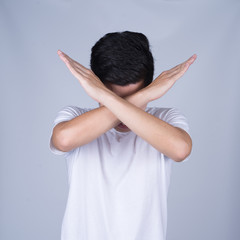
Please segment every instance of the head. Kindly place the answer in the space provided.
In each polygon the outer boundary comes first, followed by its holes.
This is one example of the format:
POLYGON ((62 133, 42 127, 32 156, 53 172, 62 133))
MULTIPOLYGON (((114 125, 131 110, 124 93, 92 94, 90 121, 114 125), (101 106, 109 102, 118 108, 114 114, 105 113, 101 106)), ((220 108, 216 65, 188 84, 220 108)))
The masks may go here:
MULTIPOLYGON (((102 37, 92 48, 90 65, 92 70, 99 78, 105 86, 121 97, 126 97, 149 85, 153 81, 154 65, 153 57, 150 49, 149 42, 145 35, 141 33, 125 31, 126 32, 119 32, 109 33, 102 37)), ((130 130, 123 124, 121 123, 114 128, 122 132, 130 130)))
POLYGON ((153 78, 154 68, 154 63, 152 54, 149 46, 149 42, 145 35, 141 33, 125 31, 126 32, 119 32, 109 33, 102 37, 92 48, 90 65, 92 70, 100 79, 105 85, 109 84, 113 84, 123 86, 136 83, 143 80, 144 86, 148 85, 152 82, 153 78))

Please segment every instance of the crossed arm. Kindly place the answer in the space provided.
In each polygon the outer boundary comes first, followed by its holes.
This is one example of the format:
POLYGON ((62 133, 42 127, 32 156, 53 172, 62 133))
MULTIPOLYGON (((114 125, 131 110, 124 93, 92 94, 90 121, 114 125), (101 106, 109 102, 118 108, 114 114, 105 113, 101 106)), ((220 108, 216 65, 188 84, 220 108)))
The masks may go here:
POLYGON ((65 63, 70 71, 78 80, 81 85, 90 97, 103 105, 103 106, 85 113, 69 121, 59 123, 53 130, 52 141, 55 147, 62 151, 68 152, 72 149, 90 142, 98 137, 105 132, 122 122, 130 129, 158 150, 175 161, 182 161, 190 154, 192 146, 192 141, 189 135, 182 129, 175 127, 144 111, 145 107, 149 102, 159 98, 164 95, 181 76, 186 72, 189 67, 196 59, 196 55, 194 55, 186 61, 169 70, 162 73, 148 86, 125 98, 120 97, 106 87, 100 80, 91 70, 86 68, 62 52, 58 51, 59 56, 65 63), (101 118, 101 124, 98 123, 101 118))

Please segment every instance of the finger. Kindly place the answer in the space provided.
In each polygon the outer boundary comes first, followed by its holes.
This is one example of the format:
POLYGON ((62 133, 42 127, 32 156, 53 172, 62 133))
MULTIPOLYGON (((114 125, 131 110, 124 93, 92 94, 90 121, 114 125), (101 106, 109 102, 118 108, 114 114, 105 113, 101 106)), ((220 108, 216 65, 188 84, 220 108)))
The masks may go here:
POLYGON ((177 74, 178 72, 182 72, 184 73, 195 60, 196 60, 197 56, 195 53, 194 55, 192 55, 189 59, 173 68, 171 72, 173 74, 177 74))
POLYGON ((65 62, 78 63, 76 61, 63 52, 59 50, 58 49, 58 54, 61 59, 65 62))
POLYGON ((192 56, 187 60, 181 64, 179 65, 175 68, 174 69, 169 76, 171 78, 178 79, 182 76, 184 75, 184 74, 188 69, 192 63, 196 60, 197 56, 195 53, 193 56, 192 56))
POLYGON ((169 74, 173 74, 177 72, 179 72, 179 70, 181 70, 185 64, 186 64, 188 60, 184 62, 179 64, 172 68, 167 71, 169 74))
POLYGON ((71 59, 64 53, 62 51, 58 50, 58 52, 57 52, 62 61, 66 63, 70 62, 71 59))
POLYGON ((183 66, 183 70, 184 72, 187 71, 191 64, 196 60, 197 56, 195 53, 194 55, 193 55, 185 62, 183 66))
POLYGON ((74 65, 84 69, 85 67, 73 59, 63 52, 59 50, 58 51, 59 56, 63 59, 66 59, 70 62, 74 63, 74 65))
POLYGON ((81 68, 80 68, 78 63, 63 52, 59 50, 58 49, 58 54, 62 61, 66 64, 69 69, 69 70, 73 70, 74 68, 80 71, 81 71, 81 68))
POLYGON ((73 60, 73 64, 74 66, 85 74, 87 74, 87 73, 89 69, 85 67, 81 64, 80 63, 73 60))
POLYGON ((65 63, 69 69, 73 74, 73 72, 75 73, 76 69, 74 72, 74 67, 77 68, 73 65, 75 65, 74 62, 75 61, 63 52, 59 50, 57 51, 59 52, 57 52, 59 56, 65 63))
POLYGON ((183 62, 185 63, 180 64, 174 68, 168 73, 167 77, 171 79, 177 79, 181 77, 187 70, 189 66, 190 66, 188 62, 187 63, 183 62))
POLYGON ((197 57, 197 55, 195 54, 193 55, 192 55, 189 59, 184 62, 180 64, 179 64, 171 69, 164 72, 165 76, 166 77, 170 79, 171 79, 175 80, 180 78, 188 69, 190 65, 194 62, 197 57))
POLYGON ((175 71, 168 75, 170 76, 167 76, 171 79, 175 79, 175 80, 181 77, 186 71, 189 66, 190 65, 183 65, 185 66, 181 69, 177 69, 179 70, 175 71))
POLYGON ((72 65, 72 67, 78 69, 82 74, 87 75, 88 73, 88 71, 89 69, 85 67, 81 64, 73 59, 63 52, 59 50, 58 49, 58 53, 60 57, 66 64, 68 63, 72 65))
POLYGON ((63 60, 67 67, 70 71, 76 78, 80 80, 80 79, 88 77, 89 74, 87 70, 89 70, 82 65, 74 60, 64 53, 60 51, 58 51, 58 53, 61 59, 63 60))
POLYGON ((190 65, 196 60, 197 56, 196 54, 192 55, 185 63, 188 63, 190 65))
POLYGON ((185 62, 183 63, 182 63, 167 71, 167 76, 170 77, 174 76, 175 75, 179 74, 183 72, 183 73, 187 70, 186 66, 186 62, 185 62))

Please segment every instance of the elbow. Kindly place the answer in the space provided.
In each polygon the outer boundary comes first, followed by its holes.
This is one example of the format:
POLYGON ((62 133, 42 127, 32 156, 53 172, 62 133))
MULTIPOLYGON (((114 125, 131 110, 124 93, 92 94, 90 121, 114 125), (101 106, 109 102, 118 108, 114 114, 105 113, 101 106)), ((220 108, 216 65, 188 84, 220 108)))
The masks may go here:
POLYGON ((192 148, 192 142, 191 140, 188 142, 184 142, 180 144, 173 160, 177 162, 180 162, 184 160, 191 154, 192 148))
POLYGON ((70 142, 67 136, 64 132, 65 131, 58 131, 56 134, 55 131, 53 131, 53 134, 51 139, 54 146, 59 150, 63 152, 67 152, 71 150, 70 146, 70 142))

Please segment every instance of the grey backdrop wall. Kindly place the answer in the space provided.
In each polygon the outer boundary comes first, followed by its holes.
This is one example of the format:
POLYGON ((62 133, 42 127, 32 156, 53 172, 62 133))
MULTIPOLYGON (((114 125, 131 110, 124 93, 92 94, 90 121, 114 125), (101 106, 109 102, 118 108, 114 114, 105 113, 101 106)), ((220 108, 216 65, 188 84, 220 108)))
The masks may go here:
POLYGON ((26 1, 0 0, 0 8, 1 88, 0 102, 1 106, 0 196, 0 239, 7 240, 49 239, 54 240, 60 239, 60 230, 68 193, 66 164, 64 158, 53 155, 48 147, 53 121, 58 111, 68 104, 84 107, 98 106, 95 102, 87 96, 78 83, 58 57, 57 51, 59 48, 89 68, 90 51, 93 44, 107 32, 128 30, 143 32, 149 38, 155 60, 155 77, 162 72, 180 63, 196 52, 198 58, 188 71, 165 96, 150 104, 155 106, 178 107, 187 117, 190 124, 193 142, 193 149, 190 160, 184 163, 174 163, 168 199, 168 240, 209 240, 216 239, 221 240, 240 239, 239 220, 239 204, 240 200, 239 187, 239 108, 240 19, 240 2, 232 0, 221 1, 145 0, 98 1, 62 0, 32 0, 26 1))

